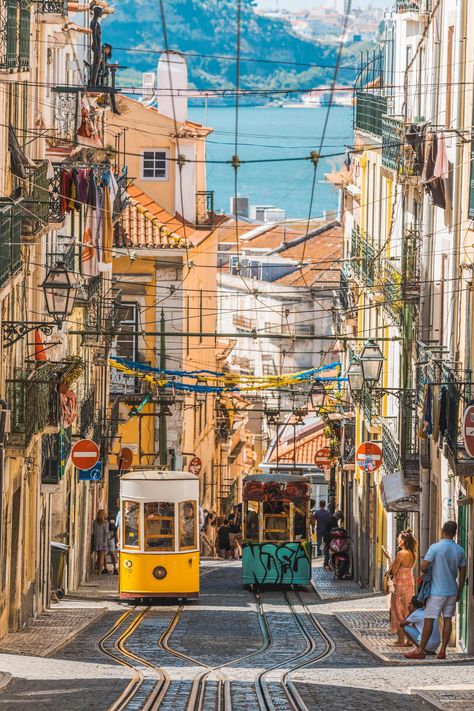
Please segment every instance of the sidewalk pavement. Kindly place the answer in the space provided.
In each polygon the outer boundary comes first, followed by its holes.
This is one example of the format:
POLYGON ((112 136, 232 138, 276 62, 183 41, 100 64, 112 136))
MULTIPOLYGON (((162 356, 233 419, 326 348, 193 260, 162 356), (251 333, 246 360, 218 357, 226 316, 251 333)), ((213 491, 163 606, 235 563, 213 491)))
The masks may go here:
MULTIPOLYGON (((0 642, 0 654, 21 655, 40 657, 49 657, 79 634, 83 630, 95 623, 110 610, 114 608, 114 601, 118 599, 118 577, 113 575, 105 575, 101 576, 93 575, 91 579, 77 590, 70 593, 62 600, 43 612, 22 631, 7 634, 0 642)), ((4 681, 0 674, 0 688, 4 681)))
MULTIPOLYGON (((466 654, 448 648, 448 660, 441 662, 435 658, 428 657, 422 662, 406 660, 403 656, 405 649, 398 649, 391 646, 394 636, 389 634, 389 614, 387 598, 380 593, 371 593, 360 588, 353 580, 334 580, 333 573, 322 568, 322 562, 317 560, 313 566, 313 585, 325 610, 333 614, 345 628, 349 631, 359 644, 377 659, 387 665, 399 665, 412 667, 419 664, 432 666, 459 663, 468 663, 474 660, 466 654)), ((409 691, 418 695, 434 709, 438 711, 474 711, 474 680, 472 685, 458 685, 454 687, 441 687, 414 688, 409 691)))

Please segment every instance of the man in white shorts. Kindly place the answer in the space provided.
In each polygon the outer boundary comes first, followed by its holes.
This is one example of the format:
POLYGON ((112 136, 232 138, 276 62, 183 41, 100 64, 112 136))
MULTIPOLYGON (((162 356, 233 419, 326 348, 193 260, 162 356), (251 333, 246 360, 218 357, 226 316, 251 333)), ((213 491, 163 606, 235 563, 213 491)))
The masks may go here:
POLYGON ((409 659, 425 659, 425 648, 431 636, 434 624, 441 614, 443 617, 442 642, 441 647, 437 655, 438 659, 446 659, 446 650, 452 631, 452 618, 455 614, 456 604, 460 599, 465 583, 467 561, 463 548, 454 541, 457 531, 457 525, 455 521, 448 521, 443 526, 441 540, 430 546, 421 564, 421 569, 424 574, 431 567, 431 590, 426 604, 423 631, 419 645, 415 651, 403 655, 409 659))

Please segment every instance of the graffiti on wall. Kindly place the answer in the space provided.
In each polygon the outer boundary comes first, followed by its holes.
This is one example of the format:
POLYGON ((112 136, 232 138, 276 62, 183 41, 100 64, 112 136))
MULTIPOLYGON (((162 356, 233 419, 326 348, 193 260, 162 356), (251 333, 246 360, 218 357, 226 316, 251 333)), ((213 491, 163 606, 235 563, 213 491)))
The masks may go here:
POLYGON ((264 544, 252 543, 245 543, 242 552, 242 563, 244 582, 255 584, 308 584, 311 578, 310 543, 290 542, 279 544, 269 542, 264 544))

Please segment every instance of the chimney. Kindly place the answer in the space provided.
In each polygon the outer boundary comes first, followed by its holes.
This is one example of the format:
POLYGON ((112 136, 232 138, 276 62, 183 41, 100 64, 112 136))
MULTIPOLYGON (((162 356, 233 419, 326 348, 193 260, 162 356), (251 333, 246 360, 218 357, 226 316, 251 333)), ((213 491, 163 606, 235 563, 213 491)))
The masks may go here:
POLYGON ((183 122, 187 120, 188 99, 187 101, 188 87, 188 74, 186 61, 182 54, 178 52, 170 50, 162 53, 158 62, 157 71, 157 85, 158 111, 162 114, 179 122, 183 122))

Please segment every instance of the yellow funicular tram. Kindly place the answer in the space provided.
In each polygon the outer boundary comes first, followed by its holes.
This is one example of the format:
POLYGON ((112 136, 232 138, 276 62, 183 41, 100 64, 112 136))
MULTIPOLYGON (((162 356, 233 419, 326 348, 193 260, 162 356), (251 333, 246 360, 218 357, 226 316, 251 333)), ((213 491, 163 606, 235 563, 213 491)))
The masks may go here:
POLYGON ((131 471, 121 477, 120 490, 121 521, 119 530, 120 550, 120 598, 137 601, 141 599, 164 597, 185 599, 198 597, 199 591, 199 480, 193 473, 177 471, 162 471, 153 469, 131 471))

